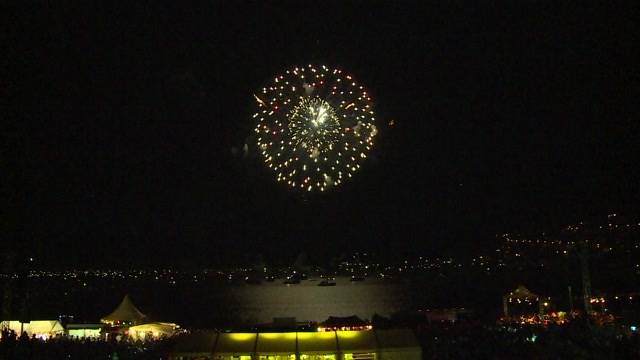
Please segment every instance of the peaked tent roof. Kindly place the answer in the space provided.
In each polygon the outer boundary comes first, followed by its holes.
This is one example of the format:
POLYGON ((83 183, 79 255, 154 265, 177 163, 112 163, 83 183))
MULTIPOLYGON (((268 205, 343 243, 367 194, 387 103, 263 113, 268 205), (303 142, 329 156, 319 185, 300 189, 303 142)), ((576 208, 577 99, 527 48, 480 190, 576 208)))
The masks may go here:
POLYGON ((512 298, 521 299, 532 298, 536 298, 540 297, 537 294, 533 293, 523 285, 519 285, 515 290, 504 296, 506 298, 510 297, 512 298))
POLYGON ((132 302, 128 295, 125 295, 122 301, 119 305, 113 312, 106 316, 101 319, 101 321, 106 322, 113 322, 120 321, 136 323, 138 322, 146 317, 142 312, 140 312, 132 302))

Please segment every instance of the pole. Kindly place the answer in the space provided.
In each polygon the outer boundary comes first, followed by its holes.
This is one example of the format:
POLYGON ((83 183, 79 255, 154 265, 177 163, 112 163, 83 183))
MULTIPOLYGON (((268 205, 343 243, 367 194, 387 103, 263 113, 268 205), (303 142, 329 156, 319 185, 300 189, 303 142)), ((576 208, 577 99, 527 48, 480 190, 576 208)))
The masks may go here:
POLYGON ((572 288, 570 284, 568 287, 569 305, 570 314, 574 313, 573 312, 573 303, 572 288))
POLYGON ((579 244, 580 248, 578 254, 580 262, 581 267, 582 281, 584 309, 586 314, 592 314, 592 309, 590 301, 591 299, 591 284, 589 271, 588 258, 589 255, 588 250, 588 246, 587 242, 583 240, 579 244))

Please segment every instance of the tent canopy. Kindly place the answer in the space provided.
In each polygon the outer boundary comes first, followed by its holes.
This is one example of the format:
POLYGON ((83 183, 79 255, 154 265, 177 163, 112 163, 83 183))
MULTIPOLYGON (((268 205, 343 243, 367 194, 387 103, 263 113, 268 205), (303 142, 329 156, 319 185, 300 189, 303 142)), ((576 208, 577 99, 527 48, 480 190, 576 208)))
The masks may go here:
POLYGON ((106 316, 101 319, 102 322, 109 323, 123 322, 136 324, 142 320, 146 317, 142 312, 140 312, 132 302, 128 295, 125 295, 121 303, 113 312, 106 316))
POLYGON ((177 325, 173 323, 153 322, 155 323, 148 323, 140 325, 133 326, 129 328, 129 331, 140 332, 156 332, 164 334, 171 334, 176 330, 177 325))
POLYGON ((19 321, 5 321, 1 323, 1 327, 13 330, 20 335, 21 330, 25 332, 30 335, 34 334, 38 335, 43 334, 55 334, 64 332, 64 329, 58 320, 36 320, 22 323, 19 321))
POLYGON ((536 299, 540 296, 532 292, 523 285, 519 285, 515 290, 504 296, 505 298, 526 299, 536 299))
POLYGON ((153 323, 147 323, 140 325, 133 326, 129 327, 128 331, 129 335, 134 339, 158 338, 165 336, 169 337, 175 334, 176 324, 170 323, 155 322, 153 323))

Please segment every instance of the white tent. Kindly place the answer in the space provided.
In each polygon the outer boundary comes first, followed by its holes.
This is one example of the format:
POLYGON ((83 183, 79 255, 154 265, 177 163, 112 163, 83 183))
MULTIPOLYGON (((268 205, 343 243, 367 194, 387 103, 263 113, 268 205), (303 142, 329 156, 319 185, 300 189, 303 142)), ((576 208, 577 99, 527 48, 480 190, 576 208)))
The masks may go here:
POLYGON ((0 325, 3 329, 13 330, 16 334, 20 335, 22 331, 26 332, 30 336, 34 335, 40 338, 47 338, 64 333, 64 329, 58 320, 36 320, 22 323, 19 321, 3 321, 0 325))
POLYGON ((101 322, 106 323, 112 325, 117 325, 121 324, 128 325, 133 325, 137 324, 143 320, 146 316, 141 312, 137 308, 132 302, 128 295, 125 295, 122 301, 119 305, 113 312, 106 316, 101 319, 101 322))
POLYGON ((128 332, 131 337, 135 340, 138 339, 142 340, 147 339, 157 339, 165 336, 168 337, 174 335, 177 325, 173 323, 153 322, 155 323, 148 323, 140 325, 129 327, 128 332))

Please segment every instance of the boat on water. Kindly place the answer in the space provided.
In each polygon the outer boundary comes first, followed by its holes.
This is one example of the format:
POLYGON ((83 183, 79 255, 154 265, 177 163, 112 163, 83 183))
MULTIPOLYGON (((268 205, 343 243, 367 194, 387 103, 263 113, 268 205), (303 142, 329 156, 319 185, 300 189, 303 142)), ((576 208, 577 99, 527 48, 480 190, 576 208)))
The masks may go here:
POLYGON ((287 276, 283 283, 286 284, 299 284, 301 281, 302 280, 300 275, 296 273, 293 274, 288 276, 287 276))
POLYGON ((323 281, 319 282, 317 286, 336 286, 336 282, 327 280, 321 280, 323 281))
POLYGON ((365 279, 365 277, 364 276, 356 275, 352 275, 350 281, 355 282, 360 281, 364 281, 365 279))
POLYGON ((254 277, 251 277, 247 276, 249 277, 245 277, 245 283, 251 285, 259 285, 261 284, 261 280, 258 278, 254 277))

